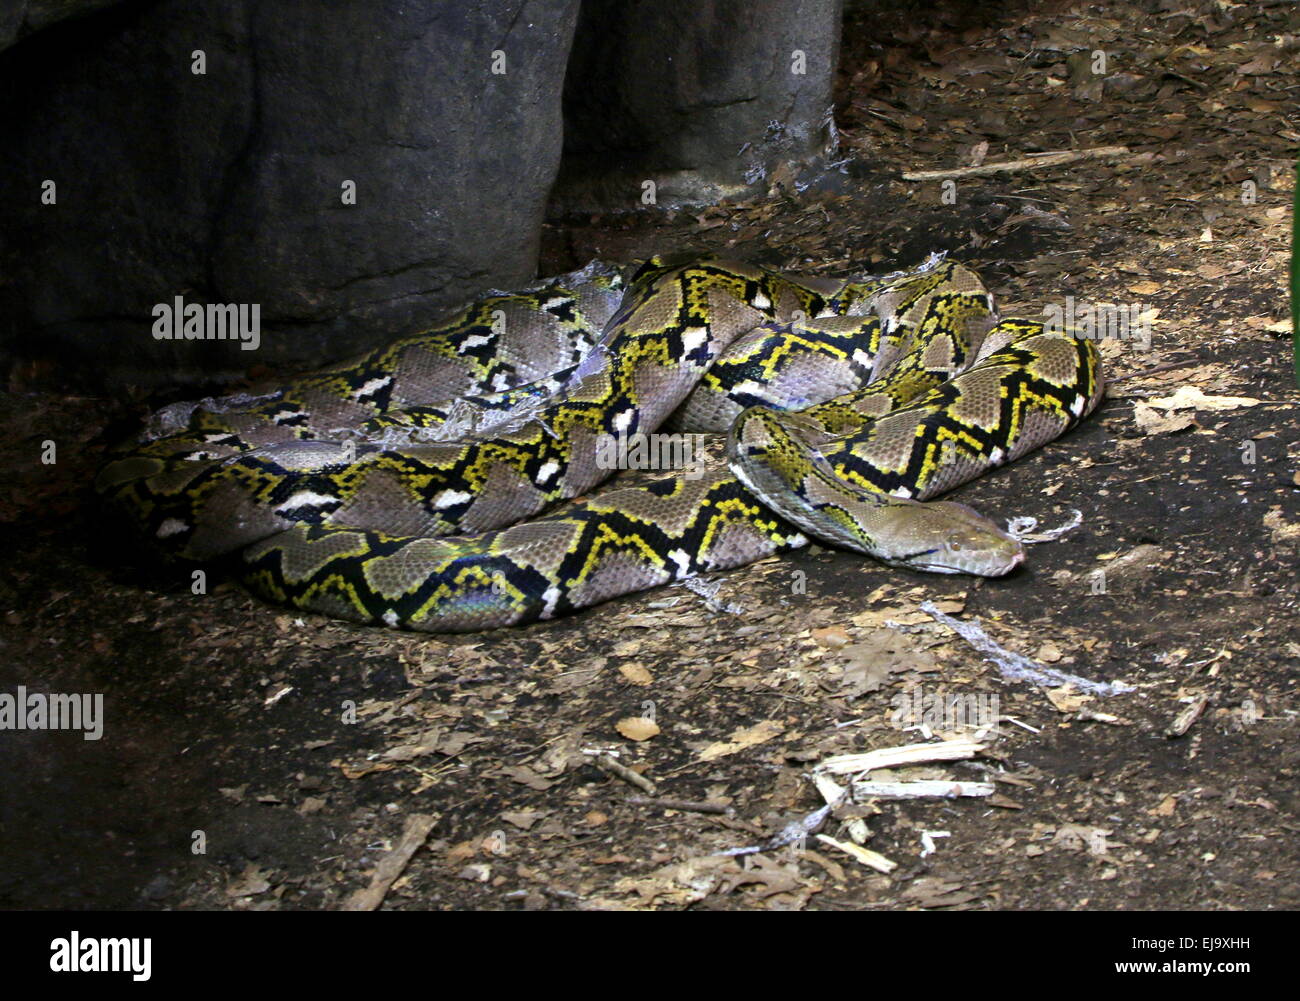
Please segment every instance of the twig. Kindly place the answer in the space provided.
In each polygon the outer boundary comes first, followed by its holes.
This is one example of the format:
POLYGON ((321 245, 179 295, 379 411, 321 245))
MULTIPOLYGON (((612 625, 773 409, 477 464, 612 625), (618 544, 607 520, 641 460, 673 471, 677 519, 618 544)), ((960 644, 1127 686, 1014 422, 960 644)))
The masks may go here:
POLYGON ((658 791, 652 781, 620 763, 606 753, 593 756, 592 761, 597 767, 626 781, 652 796, 658 791))
POLYGON ((660 798, 633 796, 627 801, 633 804, 680 811, 710 814, 729 815, 734 812, 734 808, 724 803, 705 801, 690 801, 667 798, 660 798))
POLYGON ((897 867, 897 863, 872 850, 822 834, 818 834, 816 839, 851 856, 861 863, 886 874, 890 873, 897 867))
POLYGON ((855 801, 865 798, 896 799, 981 797, 994 795, 993 783, 934 780, 917 780, 902 782, 854 781, 850 784, 855 801))
POLYGON ((903 172, 902 179, 912 181, 926 181, 971 176, 984 176, 1004 172, 1014 172, 1044 168, 1089 159, 1101 159, 1131 155, 1127 146, 1109 146, 1082 150, 1065 150, 1032 155, 1023 159, 941 170, 903 172))
POLYGON ((1173 71, 1165 70, 1164 76, 1173 78, 1181 81, 1203 91, 1209 90, 1206 83, 1173 71))
POLYGON ((1192 359, 1187 361, 1168 363, 1106 379, 1108 385, 1134 378, 1168 371, 1200 364, 1200 359, 1192 359))
POLYGON ((1193 724, 1202 714, 1208 705, 1209 699, 1205 694, 1197 698, 1180 713, 1165 731, 1165 736, 1172 739, 1184 736, 1189 730, 1193 724))
POLYGON ((968 738, 957 738, 935 743, 921 743, 876 749, 869 752, 840 755, 825 759, 813 769, 819 774, 857 775, 877 769, 892 768, 925 762, 959 760, 971 758, 984 749, 986 745, 968 738))
POLYGON ((339 908, 346 911, 370 911, 379 907, 392 885, 404 871, 411 858, 424 842, 436 821, 436 817, 415 813, 409 817, 402 835, 393 849, 378 862, 368 887, 354 892, 339 908))

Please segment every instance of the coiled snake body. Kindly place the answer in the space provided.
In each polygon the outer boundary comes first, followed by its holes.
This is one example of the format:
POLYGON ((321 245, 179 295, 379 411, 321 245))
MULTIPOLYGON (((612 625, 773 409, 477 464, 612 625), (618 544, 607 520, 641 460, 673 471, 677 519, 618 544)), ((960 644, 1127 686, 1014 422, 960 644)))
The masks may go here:
POLYGON ((234 396, 163 409, 138 440, 116 452, 101 472, 96 485, 162 547, 187 560, 233 558, 250 588, 271 600, 354 620, 432 631, 464 631, 534 621, 694 574, 739 566, 817 538, 913 569, 999 576, 1022 560, 1021 544, 961 504, 925 501, 1061 435, 1096 406, 1103 389, 1096 346, 1027 320, 997 320, 989 292, 960 264, 932 260, 914 271, 857 280, 806 279, 719 259, 676 265, 655 258, 627 278, 598 263, 525 292, 487 296, 440 327, 259 396, 234 396), (583 497, 611 474, 607 445, 662 428, 728 432, 728 468, 665 476, 583 497))

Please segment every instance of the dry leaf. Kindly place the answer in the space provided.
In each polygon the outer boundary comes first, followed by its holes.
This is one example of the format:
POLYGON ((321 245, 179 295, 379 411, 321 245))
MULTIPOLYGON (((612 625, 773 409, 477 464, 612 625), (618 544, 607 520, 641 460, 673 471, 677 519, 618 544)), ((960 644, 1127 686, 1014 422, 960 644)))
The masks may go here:
POLYGON ((1045 694, 1049 700, 1058 711, 1065 714, 1071 714, 1076 712, 1085 704, 1093 700, 1093 696, 1079 692, 1068 684, 1058 688, 1048 689, 1045 694))
POLYGON ((619 666, 619 672, 629 683, 642 686, 649 686, 653 680, 653 674, 641 664, 630 663, 619 666))
POLYGON ((1110 847, 1105 838, 1113 831, 1079 824, 1068 823, 1060 826, 1050 844, 1072 851, 1086 850, 1090 855, 1106 855, 1110 847))
POLYGON ((627 739, 635 741, 644 741, 652 738, 661 732, 657 724, 651 719, 644 717, 628 717, 619 721, 616 725, 617 731, 627 739))
POLYGON ((511 766, 500 769, 497 773, 537 791, 544 791, 550 788, 555 783, 537 774, 531 767, 525 766, 511 766))
POLYGON ((1041 644, 1033 658, 1039 662, 1054 663, 1062 659, 1062 654, 1058 646, 1053 642, 1049 640, 1041 644))
POLYGON ((1300 547, 1300 523, 1293 523, 1286 521, 1280 509, 1274 507, 1263 516, 1263 523, 1270 531, 1274 545, 1292 547, 1300 547))
POLYGON ((797 864, 782 865, 762 855, 750 856, 750 865, 739 872, 725 875, 718 889, 719 893, 729 893, 744 885, 759 884, 757 896, 761 899, 780 893, 790 893, 805 889, 820 890, 818 886, 800 877, 797 864))
POLYGON ((841 682, 846 696, 855 697, 879 690, 893 673, 908 671, 929 672, 937 669, 938 665, 934 657, 918 646, 912 637, 892 629, 882 628, 874 631, 861 642, 844 648, 840 653, 845 665, 841 682))
POLYGON ((1162 564, 1167 562, 1171 554, 1155 544, 1141 544, 1123 555, 1113 554, 1104 554, 1097 559, 1109 559, 1108 564, 1104 568, 1107 582, 1144 577, 1162 564))
POLYGON ((1255 406, 1262 402, 1255 398, 1223 396, 1206 396, 1196 386, 1183 385, 1171 396, 1150 399, 1148 402, 1151 407, 1167 410, 1178 410, 1191 409, 1221 411, 1255 406))
POLYGON ((926 909, 945 907, 961 907, 980 899, 983 894, 966 890, 962 883, 948 882, 938 877, 927 877, 919 878, 901 894, 900 900, 926 909))
POLYGON ((1163 415, 1145 403, 1137 402, 1134 406, 1134 419, 1139 429, 1146 435, 1164 434, 1197 427, 1196 419, 1192 414, 1172 415, 1163 415))
POLYGON ((239 877, 229 883, 225 891, 228 896, 234 898, 248 897, 266 892, 271 886, 262 870, 255 863, 249 863, 239 877))
POLYGON ((697 902, 713 892, 725 876, 740 872, 740 866, 733 858, 722 856, 702 856, 664 867, 644 877, 630 877, 621 879, 612 887, 614 894, 636 893, 641 904, 664 903, 681 906, 697 902))
POLYGON ((1173 815, 1177 806, 1177 797, 1168 794, 1157 806, 1147 811, 1149 815, 1155 816, 1168 817, 1173 815))
POLYGON ((850 637, 842 625, 830 627, 812 630, 811 635, 814 641, 820 646, 832 649, 844 648, 850 641, 850 637))
POLYGON ((544 812, 532 810, 524 811, 507 811, 500 814, 502 820, 524 830, 529 830, 544 816, 544 812))
POLYGON ((700 761, 708 761, 730 755, 768 741, 779 735, 785 729, 781 722, 773 720, 766 720, 747 728, 742 728, 733 732, 728 740, 714 743, 701 752, 700 761))

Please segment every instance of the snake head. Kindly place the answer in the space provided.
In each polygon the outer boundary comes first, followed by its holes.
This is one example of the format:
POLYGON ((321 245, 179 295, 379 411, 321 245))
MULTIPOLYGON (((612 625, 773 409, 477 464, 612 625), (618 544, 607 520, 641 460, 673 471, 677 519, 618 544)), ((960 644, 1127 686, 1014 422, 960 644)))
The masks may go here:
POLYGON ((906 519, 899 519, 889 541, 890 554, 877 554, 892 565, 932 573, 963 573, 981 576, 1001 576, 1007 574, 1024 560, 1025 554, 1022 543, 967 506, 955 502, 938 501, 908 506, 906 519))

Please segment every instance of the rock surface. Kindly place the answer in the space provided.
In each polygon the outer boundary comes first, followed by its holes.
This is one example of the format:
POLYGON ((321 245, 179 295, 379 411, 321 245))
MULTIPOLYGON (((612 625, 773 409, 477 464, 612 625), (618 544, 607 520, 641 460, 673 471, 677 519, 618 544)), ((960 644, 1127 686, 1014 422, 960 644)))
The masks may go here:
POLYGON ((337 0, 327 5, 275 0, 127 0, 96 11, 103 0, 0 0, 0 48, 0 80, 0 359, 20 364, 21 381, 101 387, 229 382, 253 369, 294 370, 343 358, 422 326, 484 289, 518 286, 533 278, 542 223, 567 136, 566 181, 552 207, 640 208, 646 179, 656 182, 656 204, 699 203, 763 185, 776 165, 813 161, 826 144, 842 0, 630 0, 482 0, 470 5, 436 0, 337 0), (154 309, 179 297, 186 303, 257 307, 262 327, 255 352, 228 340, 157 340, 154 309))
POLYGON ((252 3, 130 3, 47 28, 0 55, 0 89, 12 95, 0 110, 0 269, 0 304, 6 347, 21 357, 57 358, 60 375, 74 382, 149 384, 236 375, 254 364, 318 363, 381 342, 490 285, 507 286, 532 278, 542 218, 562 147, 560 91, 578 0, 378 3, 344 0, 326 5, 262 0, 252 3), (152 308, 178 295, 199 302, 260 304, 262 337, 256 353, 217 341, 157 341, 151 336, 152 308), (54 204, 43 203, 45 181, 54 181, 54 204), (345 204, 345 182, 355 183, 355 204, 345 204), (205 72, 193 73, 200 50, 205 72))
POLYGON ((813 161, 831 142, 830 111, 840 35, 842 0, 791 0, 772 4, 741 0, 584 0, 565 86, 565 157, 557 198, 567 208, 636 209, 646 180, 654 180, 657 205, 711 204, 720 197, 761 185, 778 165, 813 161))

